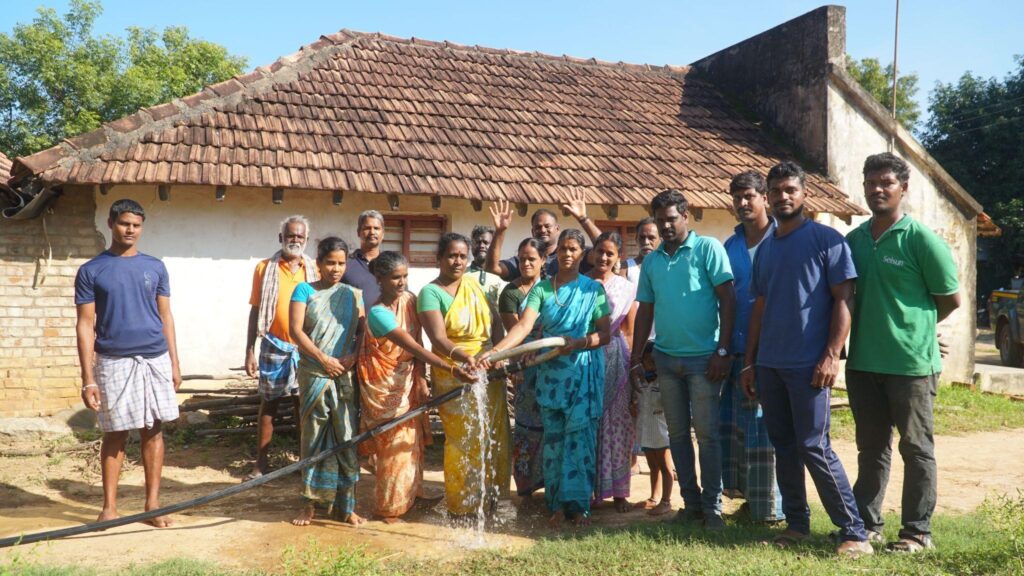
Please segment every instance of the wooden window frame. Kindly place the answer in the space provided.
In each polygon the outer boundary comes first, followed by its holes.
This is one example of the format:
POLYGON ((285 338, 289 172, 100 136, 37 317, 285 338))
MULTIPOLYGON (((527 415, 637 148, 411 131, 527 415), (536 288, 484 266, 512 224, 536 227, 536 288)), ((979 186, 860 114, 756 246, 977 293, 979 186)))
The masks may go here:
POLYGON ((617 231, 623 239, 623 250, 626 254, 620 259, 624 262, 628 259, 636 256, 635 252, 636 246, 636 227, 640 220, 633 221, 627 220, 594 220, 595 225, 603 232, 617 231))
POLYGON ((392 224, 396 222, 402 222, 402 227, 401 252, 409 261, 410 267, 419 268, 428 268, 435 267, 436 263, 429 264, 414 262, 411 256, 411 227, 409 224, 417 222, 437 222, 441 224, 441 236, 450 230, 450 223, 449 219, 446 215, 432 214, 402 214, 388 213, 384 215, 384 224, 385 230, 392 224))

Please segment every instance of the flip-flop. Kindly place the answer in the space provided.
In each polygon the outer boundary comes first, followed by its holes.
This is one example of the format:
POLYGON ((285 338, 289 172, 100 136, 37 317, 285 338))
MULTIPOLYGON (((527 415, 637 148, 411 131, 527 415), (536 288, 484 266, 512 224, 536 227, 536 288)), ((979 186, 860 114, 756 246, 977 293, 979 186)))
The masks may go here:
POLYGON ((926 549, 930 549, 934 547, 930 535, 920 535, 918 536, 902 536, 896 541, 891 542, 887 545, 886 549, 892 552, 913 554, 926 549))
POLYGON ((809 538, 808 534, 801 533, 791 529, 787 529, 774 537, 769 541, 764 543, 769 544, 785 549, 798 544, 809 538))

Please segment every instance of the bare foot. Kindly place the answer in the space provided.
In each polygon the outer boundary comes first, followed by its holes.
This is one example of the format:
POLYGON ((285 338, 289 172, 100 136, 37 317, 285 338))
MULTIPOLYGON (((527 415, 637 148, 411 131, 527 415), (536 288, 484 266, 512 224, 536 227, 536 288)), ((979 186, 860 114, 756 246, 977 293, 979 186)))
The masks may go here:
POLYGON ((309 526, 315 515, 315 512, 313 504, 306 504, 298 515, 290 522, 296 526, 309 526))
POLYGON ((672 511, 672 506, 670 501, 661 501, 655 506, 647 511, 647 514, 651 516, 657 516, 666 514, 672 511))
POLYGON ((172 526, 174 523, 169 516, 160 516, 153 518, 144 522, 158 528, 166 528, 172 526))
POLYGON ((342 520, 342 522, 357 527, 362 525, 367 521, 358 515, 354 512, 351 512, 346 518, 342 520))
POLYGON ((577 528, 585 528, 590 526, 591 522, 591 518, 589 514, 580 514, 572 520, 573 525, 577 528))
POLYGON ((639 509, 643 509, 648 510, 652 509, 657 506, 658 502, 655 498, 648 498, 648 499, 634 503, 632 507, 639 509))
POLYGON ((560 528, 564 522, 565 518, 565 515, 563 511, 559 510, 550 517, 548 521, 548 526, 551 528, 560 528))
POLYGON ((117 513, 116 509, 109 509, 104 508, 101 512, 97 518, 96 522, 101 522, 105 521, 112 520, 119 518, 119 514, 117 513))
POLYGON ((625 513, 631 511, 632 506, 625 498, 616 497, 614 500, 614 506, 616 511, 620 513, 625 513))
POLYGON ((384 523, 389 525, 403 523, 405 521, 398 517, 390 516, 385 516, 380 518, 384 523))
MULTIPOLYGON (((166 528, 172 526, 174 523, 172 519, 168 516, 158 516, 144 522, 158 528, 166 528)), ((159 502, 145 505, 145 510, 148 512, 160 508, 159 502)))

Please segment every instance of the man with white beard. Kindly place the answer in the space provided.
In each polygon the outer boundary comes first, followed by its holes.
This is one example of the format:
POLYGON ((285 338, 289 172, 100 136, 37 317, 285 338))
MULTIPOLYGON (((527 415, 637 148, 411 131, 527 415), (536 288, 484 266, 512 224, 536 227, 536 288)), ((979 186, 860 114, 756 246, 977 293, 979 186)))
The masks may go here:
POLYGON ((309 221, 301 215, 293 215, 281 222, 279 237, 281 248, 273 256, 258 263, 253 276, 245 358, 246 373, 251 377, 259 377, 258 388, 261 402, 258 419, 257 444, 257 458, 250 478, 266 473, 269 446, 273 436, 273 419, 282 398, 290 398, 295 412, 295 423, 299 422, 298 387, 295 374, 298 357, 297 347, 290 337, 288 311, 293 289, 302 282, 313 282, 319 279, 315 261, 303 253, 309 234, 309 221), (253 353, 257 336, 262 337, 258 359, 253 353))

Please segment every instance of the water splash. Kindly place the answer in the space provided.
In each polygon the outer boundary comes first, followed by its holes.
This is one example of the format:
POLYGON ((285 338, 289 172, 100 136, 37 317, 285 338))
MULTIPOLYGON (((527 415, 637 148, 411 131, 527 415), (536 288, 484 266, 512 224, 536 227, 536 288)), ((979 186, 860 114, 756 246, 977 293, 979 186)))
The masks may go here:
POLYGON ((459 532, 455 542, 463 548, 475 549, 489 546, 486 535, 488 519, 495 520, 503 520, 507 513, 500 513, 496 518, 494 512, 507 512, 499 504, 499 493, 493 477, 489 477, 488 470, 493 467, 493 459, 497 441, 490 425, 490 416, 488 408, 488 392, 489 382, 485 371, 481 370, 476 373, 476 380, 470 384, 466 384, 469 388, 464 397, 468 415, 466 422, 469 435, 475 438, 481 454, 464 454, 461 464, 467 475, 466 487, 474 492, 467 497, 474 511, 469 517, 452 521, 453 527, 457 528, 459 532))

